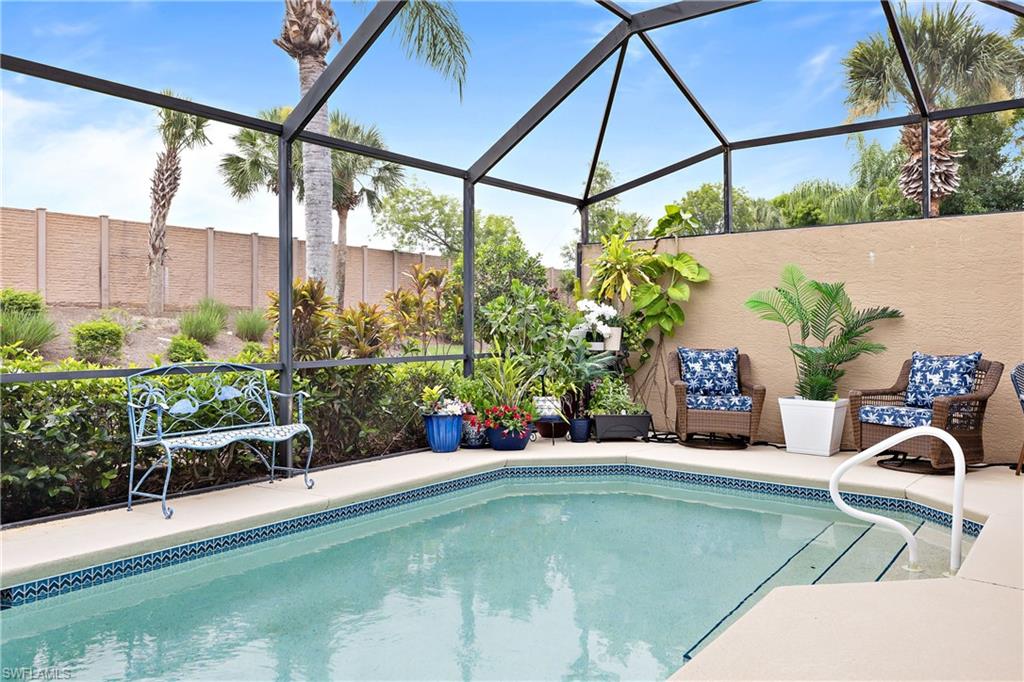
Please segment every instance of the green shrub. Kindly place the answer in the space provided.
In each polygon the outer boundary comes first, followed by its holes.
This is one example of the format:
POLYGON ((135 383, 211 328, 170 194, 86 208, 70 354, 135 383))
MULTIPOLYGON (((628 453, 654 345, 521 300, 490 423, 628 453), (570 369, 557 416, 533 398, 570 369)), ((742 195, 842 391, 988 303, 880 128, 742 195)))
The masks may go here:
POLYGON ((277 356, 272 353, 268 348, 257 342, 246 342, 240 351, 232 360, 237 363, 250 365, 277 362, 277 356))
POLYGON ((45 313, 3 310, 0 314, 0 344, 7 345, 19 342, 24 349, 29 351, 36 350, 58 335, 56 325, 49 319, 45 313))
POLYGON ((171 340, 166 355, 168 360, 173 363, 188 362, 196 362, 206 360, 207 356, 205 346, 195 339, 183 334, 177 334, 171 340))
POLYGON ((613 375, 601 379, 594 390, 590 405, 590 413, 601 415, 638 415, 646 412, 645 407, 633 401, 628 385, 621 377, 613 375))
POLYGON ((81 360, 100 363, 114 360, 120 357, 125 338, 125 329, 114 321, 99 319, 76 324, 71 329, 75 357, 81 360))
POLYGON ((41 294, 35 292, 21 291, 10 288, 5 288, 0 291, 0 311, 7 312, 41 313, 45 312, 45 301, 41 294))
POLYGON ((251 311, 242 311, 236 314, 234 321, 236 336, 245 341, 254 342, 258 342, 262 341, 270 326, 270 322, 265 316, 263 310, 253 310, 251 311))
POLYGON ((200 300, 195 309, 197 311, 203 312, 220 320, 220 329, 227 329, 227 325, 230 309, 228 305, 209 297, 200 300))
POLYGON ((208 308, 197 308, 183 314, 179 320, 179 329, 182 334, 203 344, 209 344, 215 341, 223 327, 223 322, 218 312, 208 308))

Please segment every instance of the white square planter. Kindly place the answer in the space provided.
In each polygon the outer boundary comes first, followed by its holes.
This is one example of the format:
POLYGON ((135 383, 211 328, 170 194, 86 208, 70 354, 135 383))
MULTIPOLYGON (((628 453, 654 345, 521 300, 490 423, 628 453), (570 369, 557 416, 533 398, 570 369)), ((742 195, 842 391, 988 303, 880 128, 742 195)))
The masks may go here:
POLYGON ((839 451, 845 421, 849 406, 849 400, 825 401, 807 400, 797 397, 778 398, 782 419, 787 451, 792 453, 831 456, 839 451))

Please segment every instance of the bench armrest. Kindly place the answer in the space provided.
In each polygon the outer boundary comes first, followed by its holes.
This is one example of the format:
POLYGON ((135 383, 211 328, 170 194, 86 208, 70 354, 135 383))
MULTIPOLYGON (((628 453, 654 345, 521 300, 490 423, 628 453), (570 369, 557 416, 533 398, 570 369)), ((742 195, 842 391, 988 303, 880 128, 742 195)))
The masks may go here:
POLYGON ((269 394, 277 398, 296 398, 297 408, 298 423, 304 423, 304 399, 311 396, 305 391, 285 392, 281 392, 268 389, 269 394))

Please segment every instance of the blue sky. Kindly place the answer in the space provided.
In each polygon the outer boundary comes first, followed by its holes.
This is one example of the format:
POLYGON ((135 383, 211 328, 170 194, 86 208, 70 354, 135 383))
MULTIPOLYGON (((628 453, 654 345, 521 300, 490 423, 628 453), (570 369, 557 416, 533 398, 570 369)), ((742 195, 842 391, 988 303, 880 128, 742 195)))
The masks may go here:
MULTIPOLYGON (((469 165, 615 24, 616 18, 592 2, 459 2, 456 7, 473 46, 464 98, 432 71, 406 57, 396 37, 386 34, 331 99, 330 106, 381 129, 390 149, 462 167, 469 165)), ((2 2, 3 52, 151 89, 170 89, 201 102, 249 113, 298 101, 296 65, 271 41, 279 31, 283 8, 275 2, 2 2)), ((653 32, 652 36, 727 136, 738 139, 839 124, 847 119, 840 61, 856 40, 886 27, 878 2, 789 2, 767 1, 653 32)), ((152 110, 142 106, 3 73, 3 204, 147 219, 148 177, 158 147, 152 110)), ((714 139, 637 39, 629 49, 602 156, 622 182, 715 145, 714 139)), ((614 64, 610 60, 493 170, 494 175, 570 194, 580 194, 614 64)), ((213 146, 186 156, 183 187, 171 213, 172 223, 274 234, 277 214, 271 196, 236 203, 222 188, 215 164, 230 147, 230 127, 212 126, 213 146)), ((845 180, 851 156, 842 136, 734 154, 735 183, 768 197, 812 176, 845 180)), ((569 240, 578 220, 571 207, 481 186, 477 201, 482 210, 513 215, 532 249, 548 251, 550 264, 557 264, 557 246, 569 240)), ((721 161, 717 158, 622 196, 624 207, 657 216, 662 205, 703 182, 720 180, 721 161)), ((365 210, 352 218, 350 243, 384 246, 365 210)), ((357 26, 370 4, 335 1, 344 37, 357 26)), ((437 191, 461 193, 454 179, 412 172, 409 176, 437 191)), ((1005 30, 1011 16, 973 2, 986 25, 1005 30)), ((897 133, 884 130, 869 136, 890 145, 897 133)), ((624 3, 635 12, 653 3, 624 3)), ((901 115, 901 105, 880 115, 901 115)))

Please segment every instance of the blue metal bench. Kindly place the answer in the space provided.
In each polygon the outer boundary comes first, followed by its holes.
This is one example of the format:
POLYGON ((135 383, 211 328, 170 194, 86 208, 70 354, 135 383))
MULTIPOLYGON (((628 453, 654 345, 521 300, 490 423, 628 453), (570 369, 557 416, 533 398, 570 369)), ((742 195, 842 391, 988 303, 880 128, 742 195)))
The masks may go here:
POLYGON ((131 511, 133 497, 160 499, 164 517, 170 519, 174 510, 166 505, 174 452, 182 450, 206 451, 218 449, 238 442, 258 456, 268 470, 272 483, 276 472, 302 472, 307 490, 315 484, 309 477, 309 467, 313 449, 312 432, 303 422, 303 392, 285 394, 269 389, 266 372, 251 366, 229 363, 196 362, 166 365, 136 373, 127 378, 127 404, 131 435, 131 464, 129 483, 128 510, 131 511), (309 442, 305 468, 278 465, 276 461, 277 445, 305 433, 309 442), (298 423, 276 424, 274 397, 297 399, 298 423), (136 452, 143 448, 160 448, 163 452, 135 483, 136 452), (158 495, 140 491, 148 476, 161 464, 166 464, 162 493, 158 495), (271 444, 270 461, 253 443, 271 444))

